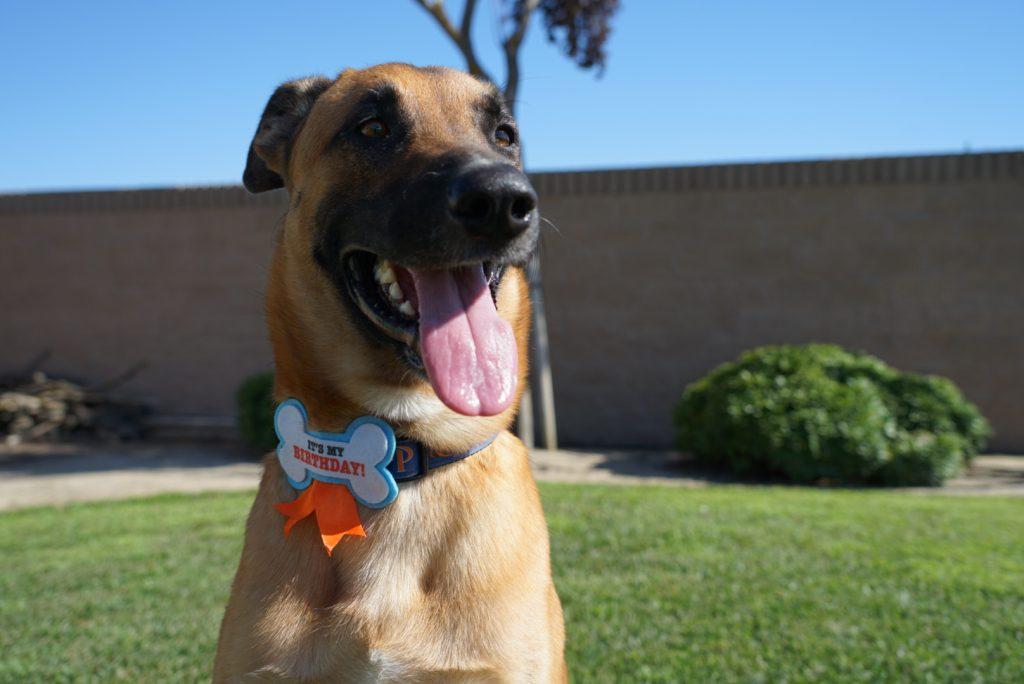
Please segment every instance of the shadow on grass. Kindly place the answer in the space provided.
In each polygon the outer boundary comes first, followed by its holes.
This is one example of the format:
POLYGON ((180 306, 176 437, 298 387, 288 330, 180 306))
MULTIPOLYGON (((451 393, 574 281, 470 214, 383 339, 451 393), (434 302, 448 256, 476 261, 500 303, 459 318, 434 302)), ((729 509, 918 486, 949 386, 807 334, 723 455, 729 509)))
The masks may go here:
POLYGON ((226 442, 222 443, 141 442, 108 443, 96 441, 82 441, 66 443, 21 445, 14 447, 0 447, 0 478, 9 475, 62 475, 119 471, 145 471, 172 468, 205 468, 258 462, 261 454, 240 445, 226 442))

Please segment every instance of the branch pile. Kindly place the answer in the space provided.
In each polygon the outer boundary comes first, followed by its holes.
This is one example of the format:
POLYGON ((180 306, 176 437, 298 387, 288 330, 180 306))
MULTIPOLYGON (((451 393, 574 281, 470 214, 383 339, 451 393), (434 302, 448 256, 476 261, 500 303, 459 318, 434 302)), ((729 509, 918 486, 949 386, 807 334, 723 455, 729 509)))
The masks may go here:
POLYGON ((4 435, 6 445, 12 445, 32 441, 56 441, 73 437, 94 437, 117 440, 137 439, 143 435, 145 419, 149 412, 146 406, 140 403, 110 396, 109 390, 135 373, 137 368, 115 381, 89 388, 64 379, 51 378, 41 371, 35 370, 24 374, 0 378, 0 434, 4 435))

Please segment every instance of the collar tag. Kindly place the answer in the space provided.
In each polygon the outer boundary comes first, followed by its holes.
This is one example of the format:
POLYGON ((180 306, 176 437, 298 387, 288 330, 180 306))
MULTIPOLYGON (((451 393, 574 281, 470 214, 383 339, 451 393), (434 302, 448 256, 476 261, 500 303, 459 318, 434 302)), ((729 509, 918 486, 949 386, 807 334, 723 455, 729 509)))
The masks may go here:
POLYGON ((277 407, 275 414, 275 429, 279 440, 277 456, 290 485, 296 489, 304 490, 315 480, 320 482, 346 485, 353 496, 360 503, 371 508, 381 508, 391 503, 398 495, 398 487, 392 474, 388 469, 396 449, 396 436, 388 424, 375 417, 365 416, 356 419, 341 433, 309 431, 307 427, 308 417, 303 405, 297 399, 288 399, 277 407))

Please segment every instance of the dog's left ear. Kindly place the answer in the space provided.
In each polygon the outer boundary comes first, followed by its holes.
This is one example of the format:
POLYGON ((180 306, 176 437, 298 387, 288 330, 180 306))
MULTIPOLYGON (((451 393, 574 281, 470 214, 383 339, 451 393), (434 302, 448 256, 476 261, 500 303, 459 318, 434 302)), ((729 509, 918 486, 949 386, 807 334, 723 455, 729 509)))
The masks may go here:
POLYGON ((282 187, 287 173, 288 160, 295 137, 318 97, 332 84, 331 80, 321 75, 285 82, 274 91, 265 108, 256 132, 249 148, 247 162, 243 177, 243 183, 246 189, 254 194, 282 187))

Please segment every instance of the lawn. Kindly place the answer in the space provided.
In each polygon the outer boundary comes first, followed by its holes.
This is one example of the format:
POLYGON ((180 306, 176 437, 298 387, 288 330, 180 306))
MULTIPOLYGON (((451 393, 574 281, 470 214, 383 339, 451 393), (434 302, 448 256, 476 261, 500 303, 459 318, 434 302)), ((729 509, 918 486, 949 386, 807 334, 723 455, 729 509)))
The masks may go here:
MULTIPOLYGON (((863 491, 823 491, 795 488, 717 487, 699 491, 670 488, 543 485, 542 490, 551 528, 555 574, 567 618, 567 654, 574 681, 773 682, 830 681, 1020 682, 1024 671, 1024 499, 958 498, 863 491)), ((219 620, 239 551, 244 518, 252 494, 177 496, 0 514, 0 681, 190 681, 208 679, 219 620)))

